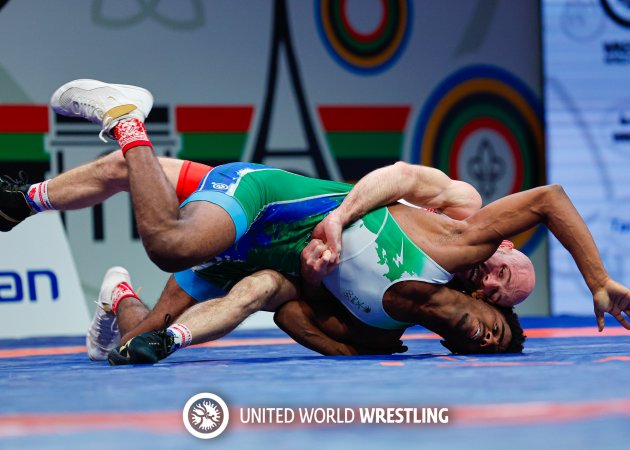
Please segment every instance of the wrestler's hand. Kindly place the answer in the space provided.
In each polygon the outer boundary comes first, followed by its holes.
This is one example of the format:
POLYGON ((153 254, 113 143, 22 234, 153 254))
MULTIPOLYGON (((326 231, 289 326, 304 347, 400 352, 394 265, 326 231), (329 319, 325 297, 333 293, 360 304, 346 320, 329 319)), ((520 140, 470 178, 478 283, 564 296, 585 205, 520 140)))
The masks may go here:
POLYGON ((330 263, 331 269, 340 262, 339 261, 342 247, 342 236, 343 224, 339 219, 334 210, 324 218, 314 229, 312 235, 312 239, 318 239, 327 244, 331 255, 329 265, 330 263))
POLYGON ((311 285, 319 285, 324 277, 332 270, 331 263, 332 255, 328 245, 319 239, 312 239, 309 243, 303 250, 301 254, 301 274, 303 281, 311 285))
POLYGON ((609 278, 602 288, 594 292, 593 296, 594 300, 594 306, 595 314, 597 318, 598 328, 600 332, 604 329, 604 313, 606 312, 612 315, 625 328, 630 330, 630 324, 622 314, 630 315, 630 290, 624 286, 609 278))

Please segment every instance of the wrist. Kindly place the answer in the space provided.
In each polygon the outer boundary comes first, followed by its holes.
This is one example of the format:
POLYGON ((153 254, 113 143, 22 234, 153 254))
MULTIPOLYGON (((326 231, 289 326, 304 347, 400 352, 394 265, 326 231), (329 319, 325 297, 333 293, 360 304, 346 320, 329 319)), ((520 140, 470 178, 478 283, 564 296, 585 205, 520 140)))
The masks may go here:
POLYGON ((610 277, 607 273, 605 274, 594 277, 589 278, 586 282, 587 285, 592 294, 594 294, 599 291, 605 288, 606 285, 610 279, 610 277))
POLYGON ((332 210, 329 214, 327 218, 329 222, 333 222, 339 225, 342 229, 349 224, 353 222, 357 218, 361 217, 360 213, 355 214, 351 214, 346 207, 342 204, 339 208, 332 210))

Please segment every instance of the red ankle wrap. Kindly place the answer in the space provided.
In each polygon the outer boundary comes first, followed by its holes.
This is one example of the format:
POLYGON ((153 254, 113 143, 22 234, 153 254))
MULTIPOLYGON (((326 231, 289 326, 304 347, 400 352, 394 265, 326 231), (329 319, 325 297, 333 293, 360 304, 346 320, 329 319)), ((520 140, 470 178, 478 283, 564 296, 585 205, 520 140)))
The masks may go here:
POLYGON ((142 303, 142 302, 133 289, 125 282, 121 282, 115 289, 113 294, 114 300, 112 304, 112 311, 116 316, 120 301, 126 298, 134 298, 142 303))
POLYGON ((137 119, 133 118, 119 122, 113 130, 113 134, 121 148, 124 156, 128 150, 140 146, 147 146, 153 149, 153 147, 147 135, 144 123, 137 119))

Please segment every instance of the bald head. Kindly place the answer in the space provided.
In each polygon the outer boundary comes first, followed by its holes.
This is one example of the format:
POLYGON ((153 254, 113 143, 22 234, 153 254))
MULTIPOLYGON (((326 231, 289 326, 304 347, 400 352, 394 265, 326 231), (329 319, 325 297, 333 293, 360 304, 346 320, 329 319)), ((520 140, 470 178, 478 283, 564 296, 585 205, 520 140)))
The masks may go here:
POLYGON ((513 243, 509 241, 503 241, 493 255, 486 260, 464 271, 458 272, 457 277, 466 289, 469 289, 472 296, 493 304, 504 307, 512 307, 524 301, 533 291, 535 284, 535 274, 533 265, 527 256, 515 248, 513 243))
POLYGON ((496 303, 501 306, 508 307, 514 306, 522 302, 530 295, 534 288, 535 284, 535 272, 534 267, 530 259, 526 255, 515 248, 513 243, 509 241, 503 241, 491 259, 498 263, 506 265, 509 271, 509 276, 506 280, 504 294, 496 303))

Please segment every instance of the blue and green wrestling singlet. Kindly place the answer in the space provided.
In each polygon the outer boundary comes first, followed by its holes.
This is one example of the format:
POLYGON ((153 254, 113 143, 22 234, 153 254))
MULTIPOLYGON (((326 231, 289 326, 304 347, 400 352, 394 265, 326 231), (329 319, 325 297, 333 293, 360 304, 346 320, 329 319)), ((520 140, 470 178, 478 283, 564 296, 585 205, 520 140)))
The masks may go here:
POLYGON ((214 168, 202 181, 198 189, 181 206, 197 201, 208 201, 223 207, 233 219, 236 229, 236 238, 234 244, 222 254, 192 269, 174 274, 178 284, 190 295, 198 300, 204 300, 224 293, 245 276, 264 268, 271 268, 290 275, 299 275, 300 253, 310 240, 312 230, 330 211, 338 207, 353 186, 349 184, 310 178, 267 166, 250 163, 231 163, 214 168))
MULTIPOLYGON (((199 301, 221 296, 242 278, 264 268, 273 269, 289 275, 299 275, 301 252, 310 240, 313 228, 332 210, 339 206, 353 185, 310 178, 269 167, 248 163, 232 163, 214 168, 202 181, 198 189, 181 205, 196 201, 208 201, 221 206, 231 215, 236 228, 236 238, 234 244, 222 254, 192 269, 175 274, 176 280, 182 289, 199 301)), ((365 323, 387 329, 402 328, 409 325, 395 321, 384 312, 381 302, 384 292, 394 283, 413 280, 441 284, 447 283, 452 277, 410 240, 383 206, 372 211, 345 229, 343 234, 344 250, 340 264, 325 280, 326 287, 356 316, 365 323)))

